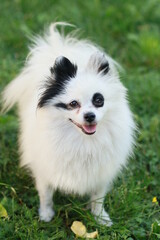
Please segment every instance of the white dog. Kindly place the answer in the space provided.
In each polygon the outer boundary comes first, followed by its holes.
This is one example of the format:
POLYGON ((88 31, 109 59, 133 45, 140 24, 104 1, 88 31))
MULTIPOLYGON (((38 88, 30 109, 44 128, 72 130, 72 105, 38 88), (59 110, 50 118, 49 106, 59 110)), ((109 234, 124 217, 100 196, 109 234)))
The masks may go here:
POLYGON ((117 68, 118 64, 98 47, 87 41, 83 40, 78 40, 74 37, 61 35, 56 28, 57 23, 51 25, 50 30, 43 38, 39 37, 34 38, 34 44, 31 48, 30 54, 22 71, 7 87, 3 92, 4 110, 8 110, 17 102, 20 121, 20 136, 19 141, 21 157, 21 165, 30 169, 35 180, 40 199, 39 215, 41 220, 50 221, 54 215, 52 196, 56 189, 69 193, 73 193, 81 195, 87 194, 91 200, 91 210, 97 220, 101 223, 110 226, 112 223, 108 215, 103 206, 103 199, 108 190, 110 185, 125 164, 132 152, 132 148, 134 141, 134 134, 135 126, 132 115, 126 97, 126 89, 120 81, 117 68))

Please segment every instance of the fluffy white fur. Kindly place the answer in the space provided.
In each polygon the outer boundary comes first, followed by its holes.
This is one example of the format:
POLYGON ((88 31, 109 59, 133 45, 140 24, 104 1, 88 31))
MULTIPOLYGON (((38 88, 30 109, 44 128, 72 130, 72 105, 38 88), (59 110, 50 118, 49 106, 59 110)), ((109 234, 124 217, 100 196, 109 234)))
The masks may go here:
POLYGON ((58 32, 56 28, 56 24, 52 24, 50 29, 44 37, 38 37, 34 38, 34 44, 31 48, 30 54, 22 71, 6 88, 3 94, 4 106, 4 110, 8 110, 17 102, 20 121, 20 136, 19 141, 21 157, 21 165, 25 166, 31 170, 36 182, 36 187, 38 191, 40 199, 40 207, 39 211, 40 219, 46 221, 50 221, 54 215, 52 199, 53 194, 56 189, 62 190, 66 193, 75 193, 81 195, 86 194, 90 196, 91 202, 91 210, 97 220, 101 223, 111 225, 112 223, 108 215, 103 208, 103 199, 108 190, 110 185, 122 167, 126 165, 126 161, 132 152, 135 125, 126 98, 126 90, 119 79, 116 63, 98 47, 87 41, 79 40, 70 36, 65 37, 58 32), (45 80, 51 75, 50 70, 58 56, 64 56, 77 65, 78 69, 76 76, 67 83, 65 91, 49 101, 47 105, 41 108, 37 108, 38 101, 45 89, 45 80), (87 135, 68 119, 71 119, 79 124, 83 124, 84 120, 83 115, 88 111, 95 112, 97 124, 95 135, 87 135), (58 102, 63 102, 68 103, 76 98, 81 104, 80 109, 69 111, 53 107, 58 102), (100 108, 95 108, 91 102, 91 98, 96 91, 102 93, 105 99, 104 106, 100 108), (110 71, 106 74, 97 73, 97 67, 104 58, 109 62, 110 71))

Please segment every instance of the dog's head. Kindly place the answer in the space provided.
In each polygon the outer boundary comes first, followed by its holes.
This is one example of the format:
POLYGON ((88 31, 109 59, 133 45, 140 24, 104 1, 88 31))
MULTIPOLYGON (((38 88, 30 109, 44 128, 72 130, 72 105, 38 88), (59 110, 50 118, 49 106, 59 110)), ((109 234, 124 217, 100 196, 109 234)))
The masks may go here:
MULTIPOLYGON (((82 130, 82 132, 88 135, 91 135, 95 133, 98 126, 103 120, 109 111, 115 103, 115 102, 119 101, 119 96, 122 91, 122 86, 119 81, 116 69, 115 71, 113 62, 110 64, 104 54, 97 53, 90 57, 88 64, 85 69, 79 70, 77 65, 72 63, 68 58, 62 56, 57 58, 54 65, 51 69, 51 77, 47 80, 44 91, 40 97, 38 105, 39 108, 46 107, 56 108, 60 115, 59 115, 64 121, 68 121, 78 130, 82 130)), ((57 112, 54 114, 58 114, 57 112)))

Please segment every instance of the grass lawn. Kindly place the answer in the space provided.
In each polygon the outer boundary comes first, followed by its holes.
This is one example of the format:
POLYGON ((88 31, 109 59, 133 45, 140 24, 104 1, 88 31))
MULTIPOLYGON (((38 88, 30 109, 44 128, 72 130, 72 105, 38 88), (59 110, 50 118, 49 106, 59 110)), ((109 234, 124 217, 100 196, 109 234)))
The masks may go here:
POLYGON ((160 239, 160 4, 160 0, 133 1, 113 0, 53 0, 34 0, 30 1, 24 0, 0 0, 0 92, 4 86, 16 76, 23 65, 27 54, 29 41, 26 36, 37 33, 41 34, 48 24, 56 20, 71 22, 81 29, 81 37, 88 38, 100 45, 115 59, 123 66, 126 71, 122 77, 122 81, 129 91, 129 98, 140 132, 138 136, 134 159, 129 160, 128 168, 116 180, 112 189, 105 199, 105 206, 115 224, 111 228, 97 225, 89 211, 85 210, 86 199, 82 199, 72 196, 64 196, 58 192, 54 197, 56 212, 56 217, 49 223, 40 222, 38 216, 38 196, 32 180, 26 172, 18 167, 17 139, 18 125, 15 108, 8 113, 0 116, 0 239, 50 239, 76 239, 70 228, 73 221, 80 220, 87 226, 88 231, 94 231, 98 229, 100 240, 111 239, 115 240, 124 239, 132 240, 147 239, 160 239), (7 210, 8 218, 1 217, 5 212, 1 210, 2 206, 7 210), (152 203, 153 196, 158 198, 159 202, 152 203))

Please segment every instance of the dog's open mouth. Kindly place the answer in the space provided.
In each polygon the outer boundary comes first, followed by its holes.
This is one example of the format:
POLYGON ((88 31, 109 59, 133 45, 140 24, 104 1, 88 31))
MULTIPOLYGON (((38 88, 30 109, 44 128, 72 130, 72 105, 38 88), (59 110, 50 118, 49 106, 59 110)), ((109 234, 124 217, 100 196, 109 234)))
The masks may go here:
POLYGON ((94 134, 96 132, 96 128, 97 124, 96 123, 87 125, 87 124, 82 125, 76 122, 71 119, 69 119, 70 121, 82 130, 85 134, 90 135, 94 134))

